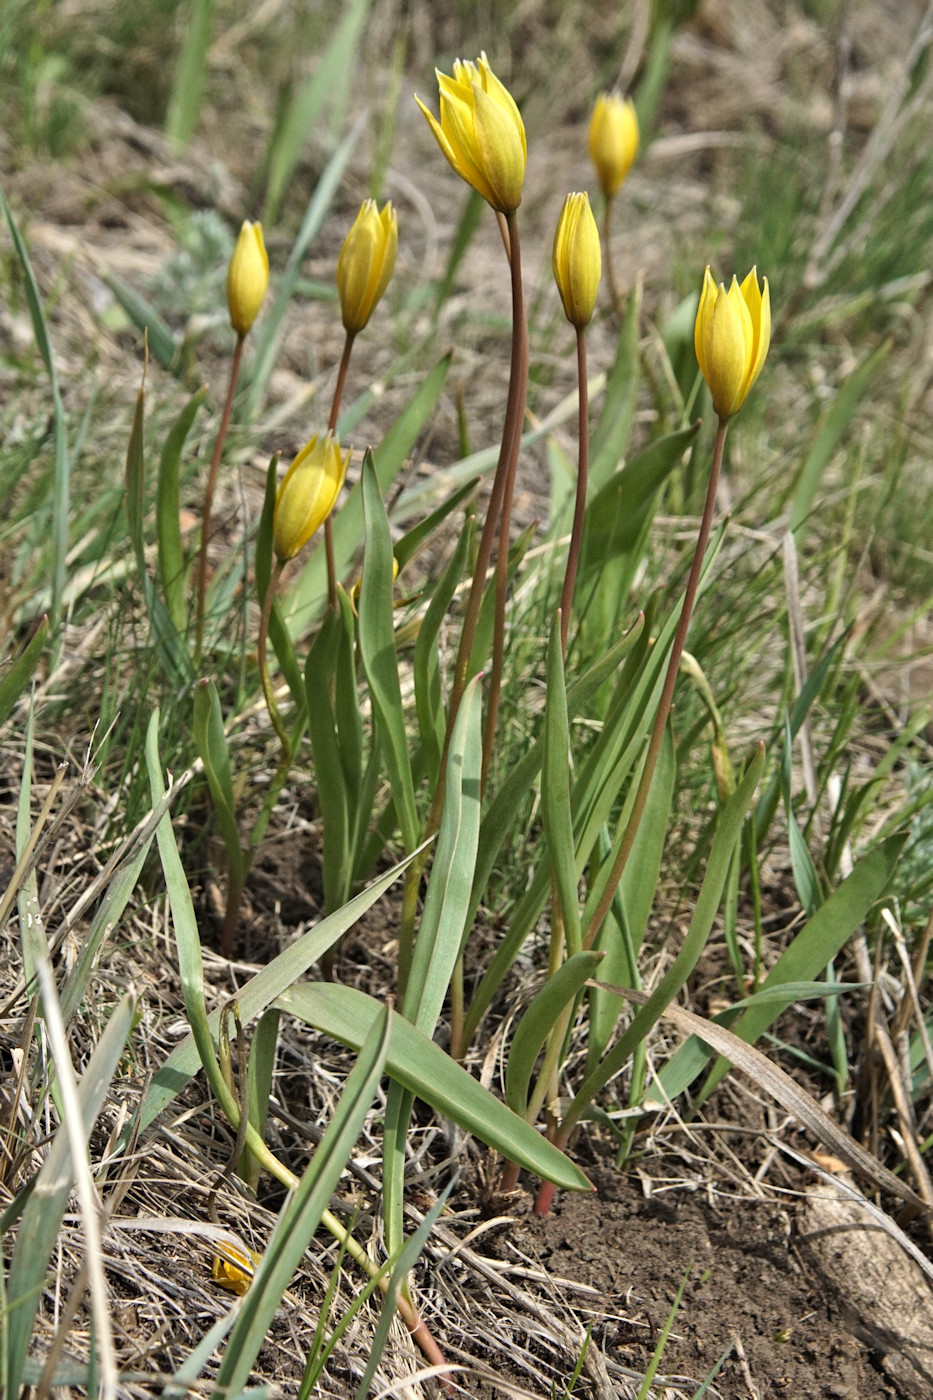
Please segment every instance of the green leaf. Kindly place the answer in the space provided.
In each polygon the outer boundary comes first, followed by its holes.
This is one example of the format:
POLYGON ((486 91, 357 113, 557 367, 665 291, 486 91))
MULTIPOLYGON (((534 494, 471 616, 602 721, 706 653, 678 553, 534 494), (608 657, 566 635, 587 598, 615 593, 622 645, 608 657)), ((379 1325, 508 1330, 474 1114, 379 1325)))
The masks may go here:
MULTIPOLYGON (((465 1069, 402 1017, 395 1017, 386 1068, 389 1075, 416 1096, 511 1160, 565 1189, 591 1190, 589 1180, 568 1158, 479 1084, 465 1069)), ((350 1048, 360 1048, 381 1009, 379 1002, 359 991, 339 984, 297 984, 279 998, 280 1007, 350 1048)))
POLYGON ((569 1133, 602 1087, 621 1069, 635 1049, 645 1038, 688 979, 703 952, 718 909, 733 852, 741 836, 742 823, 751 803, 764 766, 764 748, 760 746, 730 801, 721 812, 702 884, 681 949, 642 1008, 635 1014, 626 1030, 598 1066, 587 1074, 564 1117, 562 1130, 569 1133))
POLYGON ((419 731, 429 785, 434 790, 439 779, 442 754, 446 731, 446 709, 444 704, 437 639, 457 587, 461 580, 471 551, 476 519, 470 515, 465 522, 455 550, 433 594, 419 629, 413 656, 413 674, 419 731))
POLYGON ((649 518, 657 492, 680 461, 698 432, 699 424, 694 424, 657 440, 613 475, 590 501, 587 508, 579 571, 580 582, 595 571, 601 571, 609 561, 632 550, 645 522, 649 518))
POLYGON ((568 711, 561 642, 561 615, 558 610, 553 619, 547 655, 547 683, 544 734, 544 760, 542 778, 542 815, 563 922, 568 957, 581 951, 580 917, 570 785, 570 756, 568 711))
POLYGON ((183 26, 184 40, 180 54, 174 68, 174 77, 167 111, 165 129, 169 140, 179 148, 187 146, 196 129, 200 113, 208 64, 213 4, 211 0, 190 0, 189 12, 183 26))
POLYGON ((171 329, 153 305, 115 274, 109 272, 103 279, 132 322, 144 335, 150 352, 158 364, 168 371, 176 374, 180 371, 181 361, 180 347, 171 329))
POLYGON ((535 997, 519 1022, 513 1038, 507 1062, 505 1090, 508 1106, 518 1115, 524 1117, 527 1108, 530 1081, 539 1052, 563 1010, 580 991, 588 979, 596 976, 605 955, 600 951, 576 952, 563 963, 535 997))
POLYGON ((180 465, 185 442, 206 394, 206 388, 202 388, 190 398, 166 436, 160 459, 156 497, 157 557, 159 578, 168 612, 177 631, 183 635, 187 625, 187 610, 185 592, 185 560, 180 525, 180 465))
MULTIPOLYGON (((437 844, 404 995, 403 1016, 427 1036, 433 1035, 460 949, 461 931, 470 894, 475 864, 481 802, 481 691, 478 677, 466 688, 454 727, 447 762, 445 796, 437 844)), ((411 1092, 394 1081, 386 1098, 383 1195, 386 1237, 390 1252, 399 1248, 403 1234, 403 1197, 405 1149, 413 1100, 411 1092)))
POLYGON ((327 1129, 297 1187, 289 1195, 241 1307, 240 1313, 228 1341, 215 1383, 215 1394, 232 1395, 245 1385, 289 1283, 317 1229, 349 1159, 373 1100, 386 1064, 394 1016, 388 1007, 378 1008, 327 1129))
MULTIPOLYGON (((620 985, 642 986, 638 970, 638 956, 654 903, 667 834, 676 776, 676 757, 669 725, 665 733, 641 822, 614 901, 596 945, 606 951, 606 962, 599 975, 602 981, 620 985)), ((588 1068, 595 1064, 608 1044, 623 1006, 621 999, 600 988, 593 988, 589 994, 590 1043, 588 1047, 588 1068)), ((600 870, 603 879, 593 879, 583 918, 587 924, 601 896, 627 820, 627 809, 619 820, 616 843, 604 857, 600 870)))
POLYGON ((466 687, 455 723, 448 756, 443 812, 406 990, 402 1014, 426 1034, 431 1036, 436 1026, 460 949, 462 928, 470 897, 475 866, 480 821, 481 725, 481 678, 477 677, 466 687))
POLYGON ((420 828, 416 808, 394 633, 392 588, 393 576, 391 535, 371 452, 367 451, 364 457, 362 481, 366 542, 359 606, 359 649, 368 684, 375 722, 379 732, 402 836, 409 851, 418 843, 420 828))
POLYGON ((307 146, 308 140, 328 102, 337 102, 347 88, 353 74, 358 44, 370 6, 370 0, 351 0, 341 10, 340 19, 325 50, 320 56, 312 76, 291 103, 268 156, 268 176, 264 218, 270 226, 276 222, 281 202, 293 173, 307 146))
POLYGON ((52 579, 51 612, 53 622, 59 619, 65 587, 67 568, 71 462, 67 439, 67 425, 45 312, 26 246, 2 189, 0 189, 0 202, 24 276, 26 296, 33 332, 48 376, 52 402, 54 457, 51 503, 52 579))
POLYGON ((48 616, 43 616, 38 623, 32 636, 20 654, 7 671, 0 683, 0 727, 4 724, 28 684, 39 658, 48 635, 49 625, 48 616))
MULTIPOLYGON (((380 877, 338 911, 323 919, 286 949, 241 988, 237 995, 242 1023, 246 1025, 274 1002, 293 982, 302 977, 324 952, 339 940, 404 872, 413 857, 408 857, 380 877)), ((195 1039, 192 1033, 174 1049, 154 1076, 140 1110, 139 1131, 143 1131, 189 1082, 198 1071, 201 1063, 195 1039)), ((173 921, 182 925, 186 944, 193 948, 198 936, 198 926, 190 896, 179 889, 173 908, 173 921)), ((210 1034, 217 1036, 221 1016, 218 1009, 211 1013, 207 1022, 210 1034)), ((166 854, 171 855, 166 838, 166 854)), ((181 869, 176 852, 177 869, 181 869)))
POLYGON ((226 851, 230 884, 238 892, 242 890, 248 872, 249 862, 240 839, 229 754, 218 693, 213 680, 202 680, 195 685, 193 730, 196 747, 202 760, 214 808, 226 851))
POLYGON ((419 521, 394 544, 393 552, 400 572, 421 547, 450 515, 464 502, 476 494, 480 479, 477 477, 467 482, 456 490, 435 510, 419 521))
POLYGON ((349 892, 351 873, 349 838, 348 794, 337 731, 337 722, 331 697, 339 632, 343 630, 343 616, 328 612, 309 652, 305 672, 309 730, 322 826, 324 898, 326 911, 331 912, 340 907, 349 892))

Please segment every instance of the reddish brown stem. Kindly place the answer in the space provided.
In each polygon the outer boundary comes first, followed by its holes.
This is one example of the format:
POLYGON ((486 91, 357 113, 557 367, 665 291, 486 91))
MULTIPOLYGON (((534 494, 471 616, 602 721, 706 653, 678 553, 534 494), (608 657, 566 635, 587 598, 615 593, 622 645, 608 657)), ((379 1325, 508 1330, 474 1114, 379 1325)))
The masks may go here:
POLYGON ((220 464, 231 415, 242 358, 245 335, 239 334, 234 350, 227 393, 210 467, 203 505, 200 548, 197 581, 195 652, 196 666, 200 665, 203 643, 205 603, 207 582, 208 550, 213 499, 220 464))
POLYGON ((585 327, 578 327, 577 332, 578 401, 578 472, 574 516, 561 599, 561 618, 560 631, 562 652, 566 654, 569 625, 581 548, 586 502, 588 467, 588 400, 586 334, 585 327))
MULTIPOLYGON (((351 352, 356 333, 348 330, 346 334, 331 406, 328 428, 329 434, 335 434, 341 403, 346 381, 351 352)), ((324 523, 325 549, 328 583, 328 598, 330 609, 336 610, 338 601, 337 594, 337 581, 332 520, 329 514, 324 523)))
POLYGON ((611 226, 614 195, 606 198, 602 240, 608 288, 613 309, 617 317, 621 318, 623 314, 622 301, 615 275, 611 241, 611 226))
MULTIPOLYGON (((510 377, 505 423, 498 461, 479 545, 464 617, 448 707, 447 724, 439 780, 426 829, 426 836, 437 830, 443 803, 445 773, 451 735, 468 678, 469 666, 485 584, 502 509, 512 447, 511 424, 516 420, 520 427, 523 420, 526 391, 527 361, 524 303, 521 285, 517 222, 514 215, 509 215, 505 226, 509 236, 510 266, 512 270, 513 307, 510 377), (514 301, 516 285, 519 297, 517 312, 514 301), (517 257, 511 258, 511 248, 514 244, 517 257)), ((500 229, 506 216, 499 216, 500 229)))
POLYGON ((670 711, 680 663, 684 648, 711 528, 728 420, 720 419, 718 427, 705 505, 671 654, 644 764, 631 814, 605 889, 584 936, 583 945, 586 950, 593 947, 625 869, 643 815, 670 711))
POLYGON ((485 790, 494 746, 504 661, 505 625, 508 584, 509 543, 512 503, 526 402, 529 354, 521 270, 521 253, 517 220, 513 214, 506 216, 509 237, 513 322, 512 354, 509 391, 503 439, 505 474, 498 542, 494 635, 484 734, 481 788, 485 790))

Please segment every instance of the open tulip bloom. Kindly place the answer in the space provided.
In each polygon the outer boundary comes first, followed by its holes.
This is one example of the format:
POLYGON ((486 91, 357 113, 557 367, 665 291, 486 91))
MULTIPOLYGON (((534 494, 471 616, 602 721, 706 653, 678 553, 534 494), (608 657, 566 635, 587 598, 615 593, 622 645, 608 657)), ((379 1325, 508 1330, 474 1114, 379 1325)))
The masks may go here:
POLYGON ((436 70, 439 85, 440 121, 415 97, 443 153, 454 170, 500 213, 513 214, 520 205, 527 153, 524 127, 517 105, 509 92, 493 73, 484 51, 476 62, 456 60, 452 78, 436 70))
POLYGON ((700 369, 709 388, 715 410, 722 420, 727 420, 739 411, 762 368, 770 343, 771 322, 770 299, 767 277, 763 279, 763 288, 759 287, 756 268, 752 268, 740 286, 735 276, 727 293, 724 284, 717 286, 707 265, 695 326, 695 349, 700 369))

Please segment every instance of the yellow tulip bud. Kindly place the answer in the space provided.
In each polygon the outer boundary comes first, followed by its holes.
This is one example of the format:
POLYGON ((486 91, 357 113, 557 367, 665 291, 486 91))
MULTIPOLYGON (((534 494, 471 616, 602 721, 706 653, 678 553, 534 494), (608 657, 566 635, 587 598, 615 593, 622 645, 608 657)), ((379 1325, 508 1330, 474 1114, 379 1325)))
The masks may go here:
POLYGON ((364 328, 385 291, 394 269, 398 242, 397 216, 390 201, 379 213, 375 201, 366 199, 341 249, 336 276, 341 305, 343 325, 348 332, 357 333, 364 328))
POLYGON ((278 488, 273 517, 273 547, 278 560, 283 564, 296 556, 332 511, 344 481, 350 453, 342 458, 340 446, 329 434, 322 442, 314 436, 297 455, 278 488))
POLYGON ((709 388, 716 413, 723 421, 738 412, 762 368, 770 343, 771 323, 770 296, 767 278, 763 278, 763 289, 759 288, 756 267, 751 270, 740 286, 735 276, 727 293, 724 284, 716 285, 707 266, 695 326, 695 349, 700 369, 709 388))
POLYGON ((631 99, 624 100, 618 93, 602 93, 597 99, 590 122, 588 138, 589 152, 601 186, 607 198, 612 198, 621 186, 637 156, 639 145, 639 126, 636 111, 631 99))
POLYGON ((263 239, 262 227, 259 222, 244 221, 228 267, 226 289, 231 325, 241 338, 247 334, 256 318, 268 290, 269 278, 269 263, 263 239))
POLYGON ((565 199, 554 238, 552 261, 554 274, 567 319, 578 329, 587 325, 593 316, 601 273, 601 255, 599 235, 587 193, 569 193, 565 199))
POLYGON ((440 117, 439 123, 417 96, 416 101, 424 114, 443 153, 454 170, 500 213, 511 214, 520 206, 527 153, 524 127, 517 105, 509 92, 493 73, 484 51, 476 62, 456 60, 452 78, 436 70, 439 85, 440 117))

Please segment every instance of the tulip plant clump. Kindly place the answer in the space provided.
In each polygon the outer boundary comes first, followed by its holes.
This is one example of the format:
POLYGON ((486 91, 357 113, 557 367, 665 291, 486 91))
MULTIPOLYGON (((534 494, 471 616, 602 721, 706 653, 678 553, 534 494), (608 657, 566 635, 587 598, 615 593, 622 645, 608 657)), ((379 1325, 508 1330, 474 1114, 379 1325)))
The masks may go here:
MULTIPOLYGON (((756 851, 780 802, 781 776, 761 788, 767 758, 761 745, 734 769, 708 685, 687 647, 695 605, 713 578, 726 524, 716 527, 717 489, 729 427, 762 373, 771 340, 770 291, 755 268, 726 287, 706 267, 681 345, 696 357, 668 363, 682 400, 678 420, 632 456, 629 449, 639 342, 638 288, 624 301, 611 267, 610 215, 640 149, 635 104, 614 91, 597 98, 588 136, 603 218, 602 238, 587 192, 567 193, 555 226, 551 259, 558 298, 574 335, 577 373, 576 479, 538 539, 512 530, 513 499, 522 473, 530 353, 519 224, 528 147, 520 109, 483 54, 437 75, 439 114, 416 98, 444 159, 495 213, 511 295, 511 341, 501 434, 487 492, 463 472, 456 489, 416 520, 387 510, 386 496, 441 389, 450 357, 428 374, 399 423, 362 459, 337 433, 354 343, 383 312, 401 236, 395 207, 364 200, 334 269, 344 336, 327 420, 308 424, 308 440, 284 471, 270 461, 261 516, 246 542, 259 623, 239 667, 268 716, 275 771, 259 782, 235 748, 222 624, 224 573, 211 574, 211 512, 242 374, 247 375, 275 284, 260 223, 243 223, 225 283, 234 343, 227 390, 205 483, 196 562, 187 561, 179 532, 178 461, 204 392, 186 404, 164 447, 157 505, 157 584, 148 577, 142 392, 127 456, 127 513, 155 642, 171 685, 192 696, 192 734, 226 856, 226 907, 219 938, 222 956, 236 958, 243 938, 242 898, 254 855, 297 768, 313 771, 325 901, 321 920, 224 1004, 208 1012, 195 907, 171 829, 155 716, 145 750, 191 1033, 156 1074, 134 1129, 141 1132, 202 1066, 237 1139, 231 1165, 249 1193, 266 1171, 289 1189, 289 1199, 263 1257, 232 1243, 214 1259, 213 1279, 245 1298, 217 1382, 237 1394, 302 1249, 321 1222, 400 1311, 430 1361, 443 1361, 406 1282, 414 1245, 405 1238, 406 1146, 416 1097, 490 1145, 503 1190, 532 1183, 538 1213, 548 1212, 555 1191, 591 1188, 573 1157, 575 1136, 623 1070, 627 1103, 616 1145, 624 1163, 648 1095, 674 1097, 706 1073, 701 1099, 726 1071, 725 1050, 747 1048, 825 970, 882 889, 896 855, 828 890, 771 972, 729 940, 737 996, 724 1028, 688 1038, 665 1064, 648 1069, 647 1040, 695 969, 724 901, 734 916, 741 876, 757 879, 756 851), (643 987, 646 945, 682 755, 672 721, 675 692, 690 681, 709 696, 717 802, 691 864, 699 885, 684 935, 662 975, 643 987), (359 1057, 325 1139, 298 1180, 263 1139, 279 1016, 283 1011, 353 1049, 359 1057), (330 1197, 383 1073, 390 1079, 385 1101, 382 1182, 387 1265, 373 1260, 329 1209, 330 1197), (705 477, 705 499, 682 592, 639 596, 639 570, 659 500, 687 461, 705 477), (341 983, 340 938, 397 879, 401 887, 396 980, 376 997, 341 983), (536 995, 516 1012, 504 1058, 504 1102, 463 1067, 520 956, 537 958, 536 995), (539 714, 524 714, 521 745, 508 722, 529 677, 511 673, 510 626, 519 595, 544 640, 531 666, 544 698, 539 714), (592 435, 586 333, 597 316, 619 328, 617 357, 592 435), (525 865, 492 943, 476 927, 516 849, 525 865), (441 571, 425 580, 410 565, 425 542, 444 529, 448 546, 441 571), (717 427, 707 446, 689 412, 706 385, 717 427), (609 305, 599 308, 603 265, 608 269, 609 305), (445 1049, 434 1039, 442 1018, 450 1029, 445 1049)), ((280 276, 296 278, 300 252, 280 276)))

